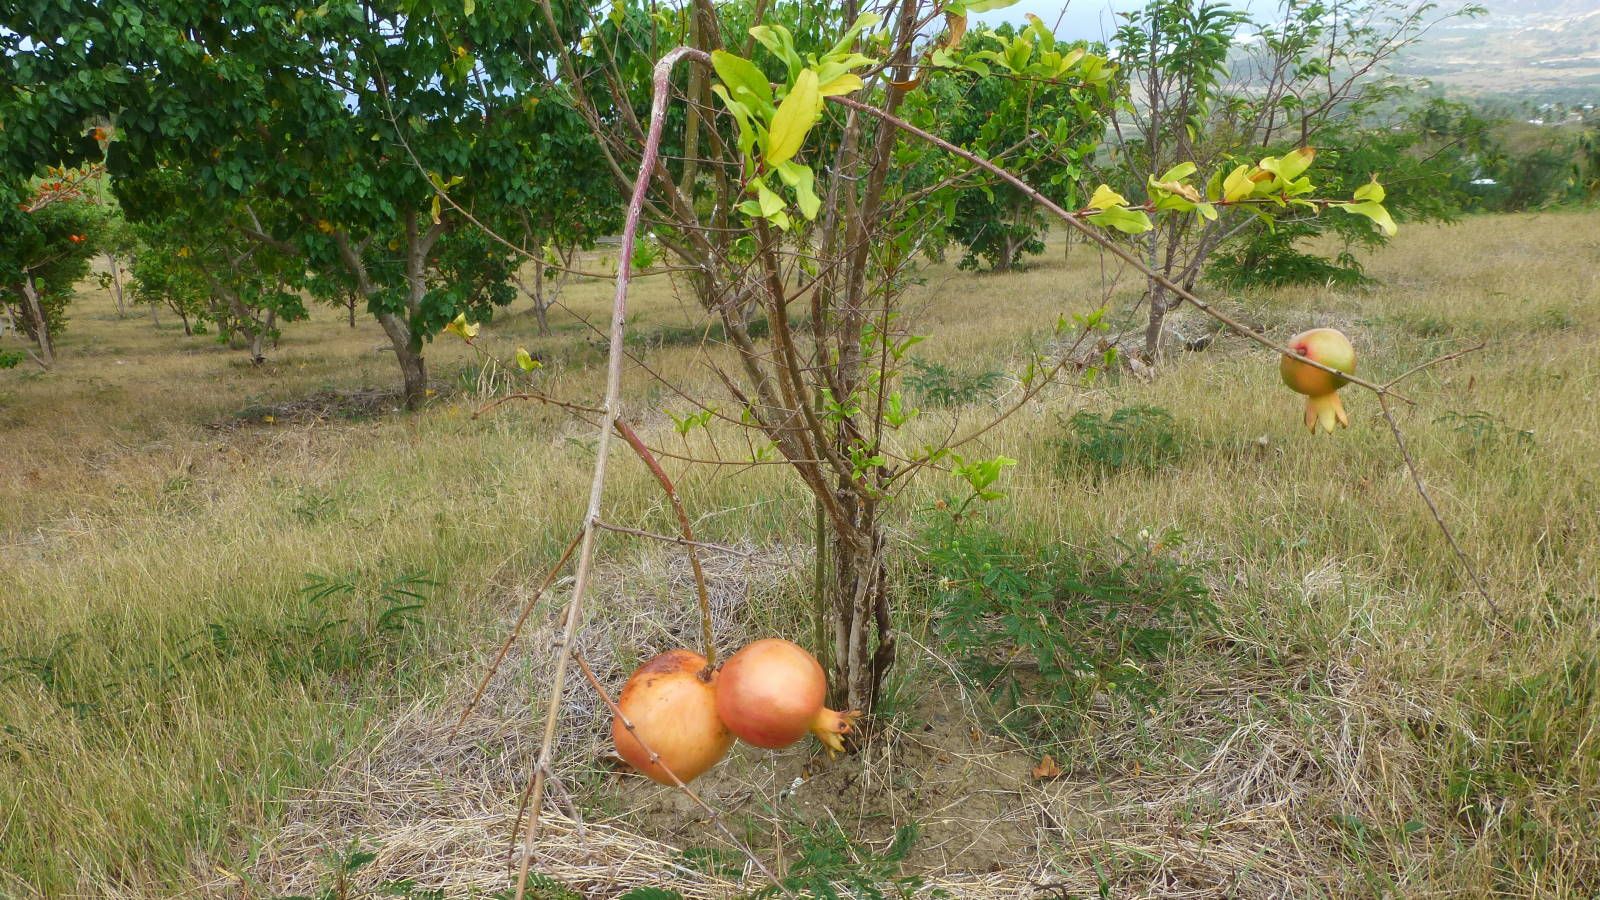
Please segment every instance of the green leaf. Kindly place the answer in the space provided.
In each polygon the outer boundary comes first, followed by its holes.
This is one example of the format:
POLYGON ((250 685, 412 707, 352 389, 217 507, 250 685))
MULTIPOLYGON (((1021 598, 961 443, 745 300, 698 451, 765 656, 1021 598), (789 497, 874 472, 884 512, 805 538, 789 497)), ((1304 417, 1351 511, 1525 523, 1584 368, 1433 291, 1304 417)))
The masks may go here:
POLYGON ((820 206, 820 200, 814 192, 814 172, 807 166, 796 163, 791 160, 783 163, 778 167, 778 173, 785 183, 794 189, 797 203, 803 215, 809 220, 814 220, 820 206))
POLYGON ((777 166, 793 157, 802 147, 806 137, 819 118, 821 101, 815 72, 807 68, 800 73, 791 89, 774 114, 767 138, 765 159, 769 166, 777 166))
POLYGON ((772 108, 773 98, 771 87, 765 75, 750 61, 722 50, 712 51, 712 64, 718 76, 734 98, 741 98, 741 93, 762 104, 763 110, 772 108))
POLYGON ((1144 211, 1113 207, 1088 217, 1088 221, 1099 226, 1112 228, 1128 234, 1140 234, 1150 231, 1153 227, 1144 211))
POLYGON ((1356 201, 1370 201, 1382 204, 1386 196, 1385 188, 1374 178, 1371 182, 1356 189, 1353 196, 1356 201))
POLYGON ((531 372, 542 367, 541 363, 533 358, 527 349, 523 347, 518 347, 516 351, 516 362, 519 368, 525 372, 531 372))

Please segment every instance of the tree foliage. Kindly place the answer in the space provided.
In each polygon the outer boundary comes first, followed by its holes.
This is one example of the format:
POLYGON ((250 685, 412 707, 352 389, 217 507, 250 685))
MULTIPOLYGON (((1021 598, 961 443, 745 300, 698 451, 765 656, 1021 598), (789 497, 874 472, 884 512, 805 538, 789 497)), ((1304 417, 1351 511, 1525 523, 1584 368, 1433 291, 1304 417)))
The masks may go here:
MULTIPOLYGON (((7 123, 0 156, 7 166, 29 172, 48 160, 76 161, 91 152, 82 135, 84 122, 109 117, 117 126, 108 161, 120 197, 130 201, 147 189, 147 180, 168 167, 186 172, 198 201, 218 207, 240 236, 278 252, 314 275, 304 285, 329 300, 356 291, 385 328, 401 365, 408 403, 422 398, 427 381, 422 346, 458 315, 483 322, 515 295, 508 283, 518 257, 514 249, 485 239, 471 218, 502 222, 516 211, 559 202, 570 211, 573 190, 606 208, 606 196, 587 189, 607 174, 572 122, 558 92, 542 91, 549 49, 531 2, 497 0, 471 4, 366 3, 337 0, 312 8, 192 0, 155 6, 124 0, 95 4, 51 0, 10 9, 3 19, 8 90, 0 98, 7 123)), ((566 235, 575 225, 593 229, 594 216, 579 213, 542 222, 532 230, 566 235)))
MULTIPOLYGON (((972 70, 960 70, 946 76, 927 79, 907 103, 906 115, 911 121, 937 123, 940 136, 1020 174, 1052 200, 1076 207, 1106 126, 1113 89, 1105 82, 1075 83, 984 75, 972 70)), ((1035 202, 1012 185, 990 177, 961 178, 934 196, 945 201, 949 235, 964 248, 960 268, 977 268, 980 260, 991 269, 1002 270, 1016 265, 1024 254, 1042 253, 1046 219, 1035 202)), ((1004 24, 991 32, 977 32, 963 40, 971 59, 982 61, 985 54, 1035 55, 1048 46, 1063 56, 1092 49, 1086 45, 1059 41, 1041 26, 1029 26, 1021 31, 1004 24)), ((941 155, 944 171, 954 174, 964 163, 941 155)))

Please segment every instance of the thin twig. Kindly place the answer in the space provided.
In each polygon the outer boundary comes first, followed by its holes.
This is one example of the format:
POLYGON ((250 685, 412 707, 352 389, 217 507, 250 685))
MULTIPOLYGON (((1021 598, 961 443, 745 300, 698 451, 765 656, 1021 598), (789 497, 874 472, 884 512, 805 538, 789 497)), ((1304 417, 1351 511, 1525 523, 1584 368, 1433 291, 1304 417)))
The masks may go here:
POLYGON ((534 840, 537 834, 543 788, 553 755, 565 677, 582 614, 582 605, 590 578, 611 440, 619 414, 627 309, 627 297, 637 231, 649 185, 649 177, 657 165, 661 133, 664 125, 670 73, 677 61, 691 54, 706 55, 690 48, 676 48, 655 63, 649 130, 643 149, 640 170, 629 203, 621 241, 610 331, 605 399, 589 499, 584 518, 574 586, 567 607, 565 627, 557 649, 556 665, 551 681, 540 752, 534 773, 529 805, 529 823, 525 835, 515 894, 516 900, 524 900, 534 840))
POLYGON ((1430 360, 1415 366, 1396 377, 1384 383, 1385 389, 1407 379, 1413 375, 1439 364, 1456 359, 1475 352, 1482 350, 1487 346, 1487 342, 1480 342, 1479 344, 1450 353, 1430 360))
POLYGON ((483 696, 490 682, 520 634, 522 629, 544 593, 554 583, 577 547, 581 538, 581 531, 573 538, 557 561, 548 572, 545 579, 526 603, 512 629, 502 644, 496 656, 480 680, 472 697, 449 732, 449 738, 453 740, 466 720, 483 696))
POLYGON ((1426 487, 1418 467, 1407 447, 1401 430, 1388 404, 1386 395, 1379 393, 1378 398, 1380 409, 1415 485, 1417 491, 1425 502, 1433 518, 1461 565, 1470 576, 1479 594, 1488 606, 1495 618, 1503 623, 1503 617, 1477 570, 1461 547, 1426 487))
POLYGON ((695 540, 689 517, 672 481, 644 443, 624 419, 617 418, 613 424, 618 433, 640 458, 661 486, 677 516, 684 546, 692 569, 697 595, 701 620, 703 652, 708 673, 715 667, 716 657, 710 603, 704 575, 697 549, 699 542, 695 540))
POLYGON ((597 519, 596 526, 607 531, 649 539, 681 546, 690 546, 748 557, 753 555, 751 552, 732 547, 727 545, 690 539, 678 536, 657 533, 615 524, 597 519))
POLYGON ((603 413, 602 409, 557 399, 536 391, 526 391, 506 395, 492 400, 479 407, 473 414, 474 418, 493 410, 506 403, 516 400, 534 400, 572 411, 599 415, 603 413))

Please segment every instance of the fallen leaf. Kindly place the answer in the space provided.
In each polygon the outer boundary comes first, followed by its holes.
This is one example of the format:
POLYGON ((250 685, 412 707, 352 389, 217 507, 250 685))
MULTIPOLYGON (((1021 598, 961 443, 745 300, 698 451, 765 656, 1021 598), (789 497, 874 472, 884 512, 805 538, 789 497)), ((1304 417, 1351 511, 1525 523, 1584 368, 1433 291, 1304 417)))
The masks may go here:
POLYGON ((1033 777, 1038 780, 1047 780, 1057 778, 1064 773, 1051 755, 1045 754, 1039 764, 1033 767, 1031 771, 1033 777))

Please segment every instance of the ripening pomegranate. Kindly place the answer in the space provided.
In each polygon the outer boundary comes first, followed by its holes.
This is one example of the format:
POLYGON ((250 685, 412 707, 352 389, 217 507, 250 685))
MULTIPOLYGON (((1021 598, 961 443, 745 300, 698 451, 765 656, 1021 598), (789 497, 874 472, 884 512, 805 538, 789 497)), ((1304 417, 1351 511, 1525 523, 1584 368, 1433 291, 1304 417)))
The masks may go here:
POLYGON ((706 658, 685 649, 670 650, 647 661, 631 676, 618 697, 618 706, 635 728, 631 735, 620 717, 614 717, 612 733, 618 753, 638 771, 660 784, 674 784, 662 764, 686 784, 705 772, 724 757, 733 743, 733 736, 718 717, 715 696, 716 675, 705 681, 701 676, 706 667, 706 658), (640 742, 657 755, 657 762, 640 742))
MULTIPOLYGON (((1283 382, 1294 391, 1307 396, 1305 424, 1314 434, 1318 429, 1331 433, 1336 425, 1348 427, 1348 418, 1337 392, 1347 380, 1284 354, 1280 362, 1280 372, 1283 382)), ((1294 336, 1287 345, 1300 355, 1347 374, 1353 374, 1355 367, 1355 351, 1347 338, 1339 331, 1329 328, 1316 328, 1294 336)))
POLYGON ((768 638, 751 643, 728 659, 719 672, 716 693, 717 712, 729 730, 747 743, 770 750, 790 746, 810 731, 832 752, 843 752, 842 736, 848 733, 860 712, 838 712, 825 707, 826 677, 816 658, 799 646, 784 639, 768 638))

